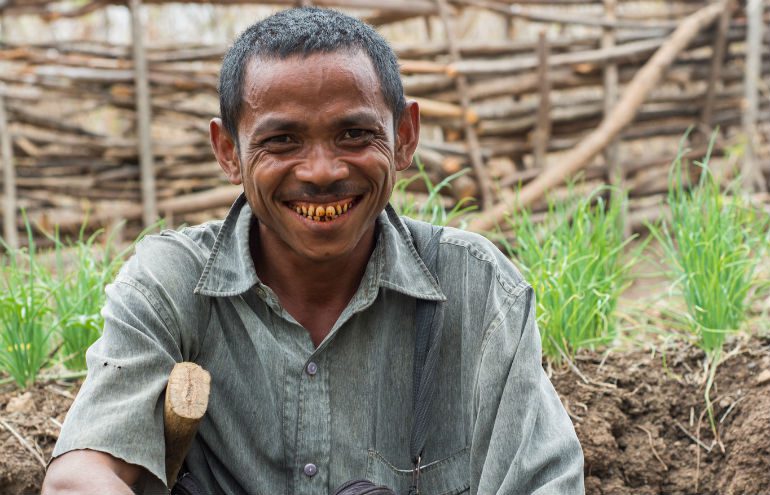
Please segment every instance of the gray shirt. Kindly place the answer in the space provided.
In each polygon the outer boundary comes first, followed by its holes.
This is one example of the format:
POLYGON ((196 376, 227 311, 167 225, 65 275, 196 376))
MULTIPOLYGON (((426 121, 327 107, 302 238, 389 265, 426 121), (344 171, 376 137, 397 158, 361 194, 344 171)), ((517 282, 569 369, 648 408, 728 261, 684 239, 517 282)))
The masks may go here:
MULTIPOLYGON (((497 248, 481 236, 450 228, 443 230, 439 253, 437 286, 415 249, 407 226, 395 214, 383 212, 378 219, 377 243, 356 293, 323 342, 316 349, 307 332, 281 305, 273 291, 258 280, 249 250, 249 232, 254 224, 250 208, 241 195, 225 220, 145 238, 107 291, 104 334, 87 352, 89 373, 65 422, 53 456, 75 449, 95 449, 144 467, 154 476, 145 482, 145 492, 162 490, 159 480, 165 479, 162 398, 168 374, 177 361, 195 361, 212 374, 210 405, 186 462, 207 493, 326 494, 349 479, 366 478, 405 494, 411 479, 409 452, 412 402, 412 366, 415 299, 446 300, 443 338, 421 482, 423 495, 474 494, 583 494, 583 455, 571 423, 541 365, 541 352, 532 289, 497 248)), ((412 223, 412 228, 431 228, 426 224, 412 223)))

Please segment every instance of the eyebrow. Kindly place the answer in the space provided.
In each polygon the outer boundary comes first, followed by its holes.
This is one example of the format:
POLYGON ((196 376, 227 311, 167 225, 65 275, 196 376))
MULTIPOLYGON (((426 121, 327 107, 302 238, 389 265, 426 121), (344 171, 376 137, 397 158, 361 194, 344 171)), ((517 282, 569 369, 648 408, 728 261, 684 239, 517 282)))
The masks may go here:
MULTIPOLYGON (((309 125, 304 121, 300 121, 278 117, 272 117, 268 116, 256 124, 249 136, 249 142, 253 142, 256 136, 266 133, 278 131, 293 132, 302 132, 307 130, 309 125)), ((373 112, 365 110, 361 110, 342 115, 331 122, 330 127, 336 129, 341 129, 361 126, 376 127, 380 127, 380 122, 377 114, 373 112)))
POLYGON ((332 126, 336 128, 346 128, 364 125, 365 126, 379 126, 380 122, 377 114, 370 111, 359 111, 344 115, 332 122, 332 126))
POLYGON ((306 130, 307 126, 304 122, 276 117, 267 117, 263 120, 259 121, 250 134, 250 140, 259 134, 280 130, 281 131, 296 132, 306 130))

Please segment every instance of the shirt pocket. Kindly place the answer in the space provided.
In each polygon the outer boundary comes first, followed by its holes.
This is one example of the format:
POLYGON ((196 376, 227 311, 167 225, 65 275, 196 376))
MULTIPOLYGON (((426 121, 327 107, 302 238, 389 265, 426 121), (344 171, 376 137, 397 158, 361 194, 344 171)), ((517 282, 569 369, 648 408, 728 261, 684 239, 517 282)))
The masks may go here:
MULTIPOLYGON (((469 452, 467 447, 462 450, 440 460, 422 466, 420 477, 420 495, 456 495, 469 492, 469 452)), ((367 479, 376 484, 388 486, 399 494, 406 494, 412 479, 412 469, 399 469, 386 459, 378 452, 374 450, 369 450, 367 464, 367 479)))

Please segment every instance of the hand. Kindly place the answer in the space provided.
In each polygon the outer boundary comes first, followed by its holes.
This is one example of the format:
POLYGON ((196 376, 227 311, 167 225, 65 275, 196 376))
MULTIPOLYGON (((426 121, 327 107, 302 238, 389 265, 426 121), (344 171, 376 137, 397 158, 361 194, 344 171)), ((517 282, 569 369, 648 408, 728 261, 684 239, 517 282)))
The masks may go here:
POLYGON ((133 465, 102 452, 90 450, 75 450, 62 455, 53 460, 49 466, 42 486, 42 495, 67 495, 71 494, 86 495, 101 495, 107 493, 118 495, 134 495, 130 486, 137 482, 143 470, 140 466, 133 465))

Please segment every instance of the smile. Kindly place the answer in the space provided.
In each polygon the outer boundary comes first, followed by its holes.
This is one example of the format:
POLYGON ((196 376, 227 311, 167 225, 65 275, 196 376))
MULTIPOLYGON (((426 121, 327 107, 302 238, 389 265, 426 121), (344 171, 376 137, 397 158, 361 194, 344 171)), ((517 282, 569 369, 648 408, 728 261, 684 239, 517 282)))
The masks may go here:
POLYGON ((299 215, 309 220, 317 222, 328 222, 336 219, 345 214, 354 206, 354 199, 347 199, 339 202, 323 204, 317 204, 294 202, 289 203, 288 206, 292 209, 299 215))

